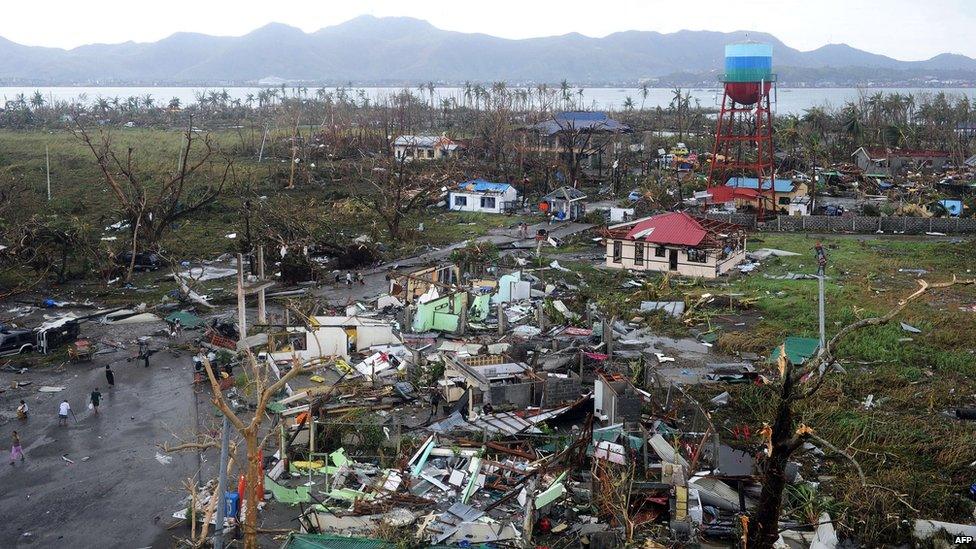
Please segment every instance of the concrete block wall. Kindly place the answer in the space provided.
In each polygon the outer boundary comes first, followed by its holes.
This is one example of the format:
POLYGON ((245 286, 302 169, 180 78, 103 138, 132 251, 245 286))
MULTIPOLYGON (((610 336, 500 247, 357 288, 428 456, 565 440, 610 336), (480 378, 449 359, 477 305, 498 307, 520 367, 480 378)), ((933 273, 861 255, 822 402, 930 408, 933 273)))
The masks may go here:
POLYGON ((539 404, 536 398, 535 383, 531 382, 519 383, 499 385, 495 385, 491 387, 491 402, 494 407, 503 407, 511 405, 517 408, 523 408, 539 404))
POLYGON ((571 375, 567 378, 548 376, 545 383, 542 406, 547 408, 574 401, 578 399, 581 393, 581 387, 579 379, 571 375))
POLYGON ((640 421, 642 401, 638 393, 631 392, 617 395, 615 420, 619 422, 631 423, 640 421))
POLYGON ((970 218, 877 217, 871 216, 788 216, 782 215, 765 222, 757 222, 755 216, 748 214, 708 214, 706 218, 737 224, 748 229, 775 232, 824 232, 873 233, 880 230, 886 233, 923 234, 927 232, 936 232, 948 234, 969 234, 976 233, 976 219, 970 218))

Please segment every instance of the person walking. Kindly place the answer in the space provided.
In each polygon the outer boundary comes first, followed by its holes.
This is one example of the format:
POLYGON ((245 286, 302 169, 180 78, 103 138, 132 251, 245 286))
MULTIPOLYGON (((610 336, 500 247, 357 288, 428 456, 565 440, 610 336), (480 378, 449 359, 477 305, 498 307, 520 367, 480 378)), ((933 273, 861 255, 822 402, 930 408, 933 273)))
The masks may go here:
POLYGON ((97 387, 90 393, 90 403, 95 415, 98 415, 98 411, 100 403, 101 397, 102 396, 97 387))
POLYGON ((68 416, 71 411, 70 405, 66 399, 59 406, 58 419, 59 417, 59 425, 67 425, 67 420, 68 416))
POLYGON ((110 365, 107 364, 105 368, 105 376, 108 384, 111 389, 115 384, 114 373, 110 365))
POLYGON ((353 282, 353 277, 351 272, 347 272, 345 276, 345 281, 347 286, 351 286, 353 282))
POLYGON ((12 444, 10 454, 10 465, 15 465, 16 460, 19 459, 19 461, 23 462, 25 458, 23 452, 19 435, 17 431, 13 431, 12 436, 12 444))
POLYGON ((16 412, 19 420, 28 420, 28 415, 29 409, 27 404, 24 400, 20 400, 19 406, 17 408, 16 412))
POLYGON ((443 398, 439 390, 435 389, 432 393, 430 398, 431 410, 429 417, 429 420, 439 416, 439 407, 443 399, 443 398))
POLYGON ((144 362, 144 367, 149 368, 149 362, 150 353, 148 343, 144 341, 139 341, 139 353, 138 358, 141 358, 144 362))
POLYGON ((356 275, 357 281, 358 281, 360 285, 365 285, 365 281, 362 272, 357 271, 356 275))

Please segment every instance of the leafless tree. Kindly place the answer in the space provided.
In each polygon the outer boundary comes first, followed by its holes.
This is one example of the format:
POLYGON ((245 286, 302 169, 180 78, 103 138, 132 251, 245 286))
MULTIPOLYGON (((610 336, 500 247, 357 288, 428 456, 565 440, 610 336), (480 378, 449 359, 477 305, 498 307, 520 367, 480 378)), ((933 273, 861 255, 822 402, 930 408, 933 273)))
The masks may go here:
POLYGON ((204 135, 201 152, 194 149, 196 138, 191 118, 184 136, 178 168, 158 183, 144 180, 135 163, 133 148, 129 147, 123 154, 113 148, 111 134, 100 131, 96 141, 80 123, 76 126, 75 135, 84 142, 94 156, 105 180, 112 190, 121 208, 131 234, 131 257, 125 278, 127 282, 131 277, 140 243, 147 249, 157 249, 163 236, 175 222, 192 214, 215 201, 222 191, 230 173, 232 160, 224 159, 214 173, 204 173, 215 168, 214 156, 219 153, 210 135, 204 135))
POLYGON ((286 373, 276 380, 269 366, 260 362, 248 351, 244 356, 245 369, 252 386, 256 401, 256 405, 253 417, 247 422, 234 411, 224 397, 211 364, 207 359, 202 360, 211 386, 214 405, 227 417, 230 423, 241 435, 245 443, 247 464, 245 468, 246 490, 244 505, 244 548, 249 549, 258 549, 257 534, 257 503, 264 498, 260 491, 262 472, 262 465, 260 461, 260 431, 265 418, 267 406, 271 399, 283 389, 289 380, 301 373, 306 373, 312 370, 303 368, 297 363, 286 373))
POLYGON ((403 158, 396 159, 384 157, 376 160, 364 159, 354 167, 354 177, 363 191, 360 195, 360 200, 377 214, 383 222, 391 238, 398 239, 402 236, 402 223, 405 217, 427 204, 430 198, 446 185, 458 181, 462 173, 456 163, 450 159, 408 162, 403 158))

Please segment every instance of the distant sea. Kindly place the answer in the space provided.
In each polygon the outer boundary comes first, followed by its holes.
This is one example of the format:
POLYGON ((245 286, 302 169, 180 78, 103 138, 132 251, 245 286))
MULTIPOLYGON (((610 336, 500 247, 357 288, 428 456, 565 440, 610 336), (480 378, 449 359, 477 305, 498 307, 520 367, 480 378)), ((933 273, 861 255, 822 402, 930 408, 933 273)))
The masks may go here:
MULTIPOLYGON (((0 87, 0 104, 23 93, 28 99, 38 90, 49 103, 55 100, 79 100, 89 103, 100 97, 109 99, 151 95, 157 104, 164 104, 176 96, 184 106, 194 102, 201 92, 226 90, 232 99, 245 99, 248 94, 256 95, 262 88, 252 87, 7 87, 0 87)), ((943 90, 936 88, 778 88, 775 94, 775 111, 779 114, 801 114, 806 110, 816 106, 839 107, 863 94, 871 95, 877 92, 911 94, 917 97, 934 94, 940 91, 959 96, 968 95, 971 101, 976 101, 976 88, 948 88, 943 90)), ((636 108, 668 107, 673 95, 672 88, 650 88, 646 99, 642 98, 640 88, 583 88, 583 104, 586 109, 621 109, 627 97, 631 98, 636 108)), ((692 107, 697 102, 702 107, 720 107, 721 96, 719 88, 683 88, 690 93, 692 107)), ((363 89, 371 101, 381 101, 405 88, 352 86, 350 96, 357 97, 356 90, 363 89)), ((435 103, 445 98, 454 98, 463 103, 464 89, 455 87, 435 88, 435 103)), ((308 87, 308 95, 313 98, 317 88, 308 87)), ((580 99, 574 88, 573 99, 580 99)), ((289 95, 294 93, 291 88, 286 88, 289 95)), ((409 88, 415 94, 419 93, 416 88, 409 88)), ((333 92, 337 88, 326 88, 333 92)))

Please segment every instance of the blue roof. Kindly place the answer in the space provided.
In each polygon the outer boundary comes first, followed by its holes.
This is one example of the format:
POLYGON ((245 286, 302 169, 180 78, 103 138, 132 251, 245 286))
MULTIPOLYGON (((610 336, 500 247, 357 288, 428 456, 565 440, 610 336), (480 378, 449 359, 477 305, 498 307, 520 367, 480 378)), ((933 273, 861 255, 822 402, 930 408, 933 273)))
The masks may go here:
POLYGON ((502 183, 490 182, 483 179, 479 178, 463 182, 458 184, 458 188, 462 190, 476 192, 497 192, 502 193, 508 190, 512 186, 506 183, 502 183))
MULTIPOLYGON (((758 190, 758 179, 753 177, 730 177, 725 185, 733 187, 752 189, 758 190)), ((775 192, 784 193, 788 193, 794 191, 794 184, 792 180, 788 179, 774 179, 774 188, 775 192)), ((764 190, 768 190, 768 180, 764 180, 764 190)))
POLYGON ((538 123, 534 126, 537 131, 550 135, 566 130, 580 131, 585 130, 611 132, 630 132, 630 127, 609 117, 605 112, 581 111, 566 111, 557 113, 552 119, 538 123))

